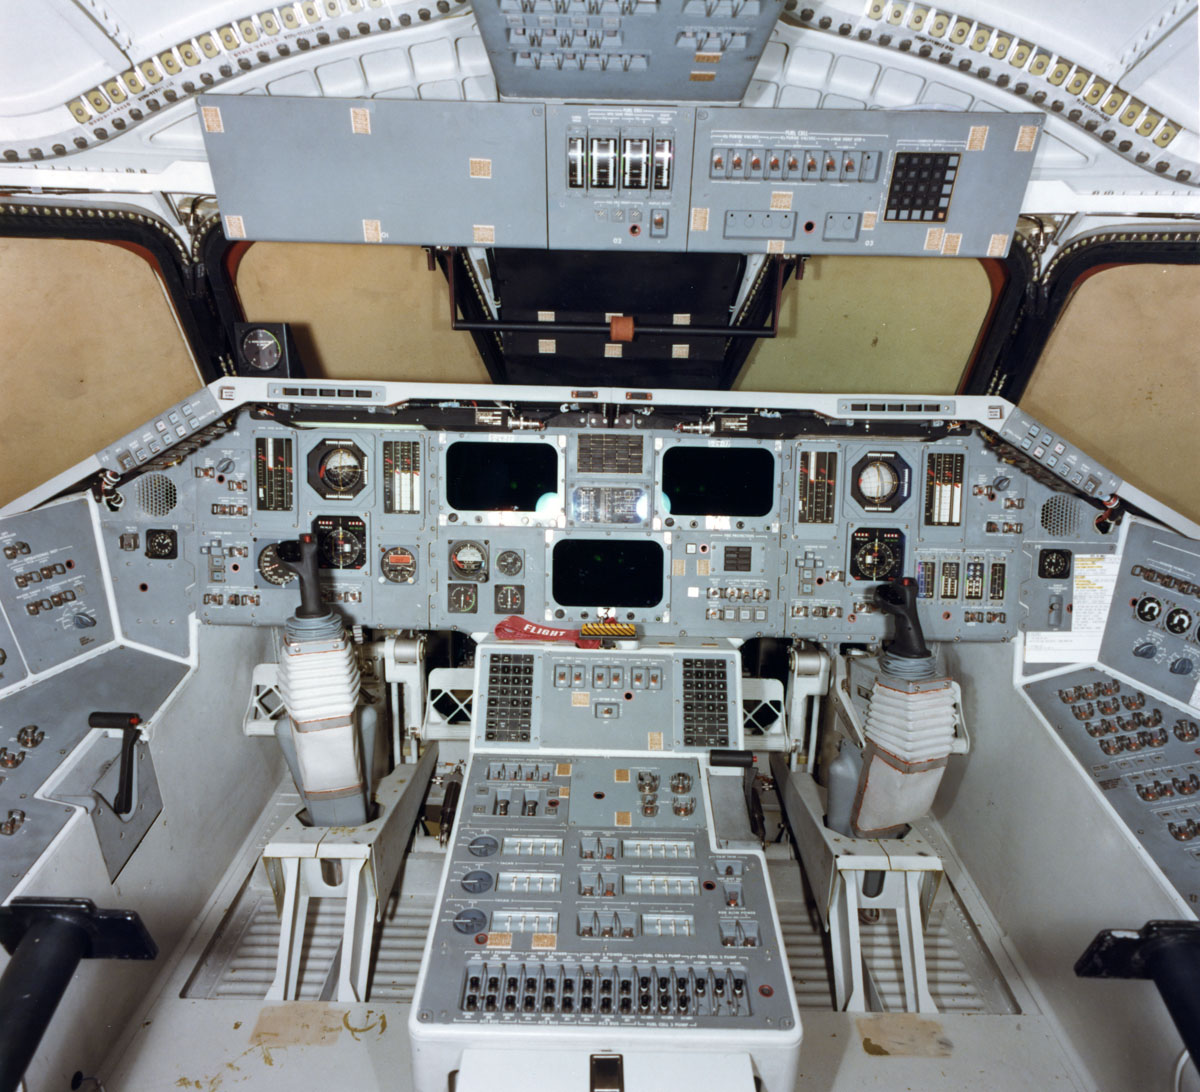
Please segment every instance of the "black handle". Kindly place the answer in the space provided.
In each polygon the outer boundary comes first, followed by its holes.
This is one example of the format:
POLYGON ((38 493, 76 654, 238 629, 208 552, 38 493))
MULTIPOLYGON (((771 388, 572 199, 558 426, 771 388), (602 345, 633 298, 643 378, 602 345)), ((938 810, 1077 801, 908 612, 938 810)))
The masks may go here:
POLYGON ((926 645, 917 613, 917 583, 912 577, 901 577, 895 581, 877 586, 875 590, 875 600, 880 609, 894 617, 894 637, 887 647, 889 654, 906 659, 919 659, 928 657, 930 653, 926 645))
POLYGON ((112 712, 96 711, 89 714, 88 719, 88 724, 90 728, 124 729, 141 725, 141 717, 135 713, 123 712, 112 712))
POLYGON ((439 842, 444 845, 448 843, 459 805, 463 781, 463 774, 457 771, 446 780, 439 824, 439 842))
POLYGON ((118 788, 113 804, 113 811, 118 815, 124 815, 131 811, 133 803, 133 782, 135 755, 135 747, 141 732, 137 726, 127 725, 124 729, 121 749, 118 788))
POLYGON ((321 604, 318 570, 318 544, 315 536, 310 533, 300 534, 295 554, 282 548, 293 544, 281 542, 277 548, 280 559, 289 568, 299 576, 301 601, 296 613, 297 618, 323 618, 329 611, 321 604))
POLYGON ((0 979, 0 1092, 18 1092, 24 1074, 81 959, 155 959, 158 948, 134 911, 97 909, 90 900, 79 898, 18 898, 0 909, 0 945, 12 955, 0 979))
POLYGON ((121 729, 123 733, 117 793, 113 802, 113 811, 120 816, 132 810, 135 747, 140 734, 141 717, 136 712, 94 711, 88 715, 88 726, 94 728, 121 729))

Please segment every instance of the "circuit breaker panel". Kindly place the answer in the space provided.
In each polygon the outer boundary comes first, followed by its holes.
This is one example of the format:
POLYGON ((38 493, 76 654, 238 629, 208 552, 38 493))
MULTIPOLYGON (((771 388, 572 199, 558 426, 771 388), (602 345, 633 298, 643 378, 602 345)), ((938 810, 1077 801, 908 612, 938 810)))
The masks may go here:
POLYGON ((608 104, 600 105, 296 99, 261 96, 201 96, 201 112, 207 149, 228 238, 604 250, 1002 257, 1007 255, 1040 130, 1041 114, 772 109, 608 104))

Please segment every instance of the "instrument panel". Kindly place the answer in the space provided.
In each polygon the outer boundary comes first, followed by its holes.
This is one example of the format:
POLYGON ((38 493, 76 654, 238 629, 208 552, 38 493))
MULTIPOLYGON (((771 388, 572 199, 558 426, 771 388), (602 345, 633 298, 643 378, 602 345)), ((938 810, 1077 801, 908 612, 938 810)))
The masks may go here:
POLYGON ((650 636, 800 636, 823 641, 872 642, 888 631, 872 603, 872 585, 905 574, 918 579, 921 621, 930 640, 1009 640, 1023 626, 1069 629, 1071 584, 1060 572, 1075 551, 1108 552, 1114 544, 1094 523, 1099 509, 1062 487, 984 429, 955 422, 897 426, 879 422, 840 422, 840 432, 775 428, 775 435, 698 436, 629 415, 615 428, 583 413, 541 430, 468 427, 430 413, 422 425, 306 418, 302 423, 247 407, 231 418, 227 430, 174 465, 150 469, 173 490, 173 510, 152 516, 136 504, 101 513, 102 539, 113 566, 161 577, 167 571, 147 532, 170 532, 176 544, 176 568, 195 575, 188 593, 203 623, 278 626, 294 611, 299 589, 278 545, 311 530, 318 538, 323 595, 351 624, 486 632, 511 614, 561 628, 604 619, 633 623, 650 636), (1042 609, 1052 586, 1058 612, 1042 609))

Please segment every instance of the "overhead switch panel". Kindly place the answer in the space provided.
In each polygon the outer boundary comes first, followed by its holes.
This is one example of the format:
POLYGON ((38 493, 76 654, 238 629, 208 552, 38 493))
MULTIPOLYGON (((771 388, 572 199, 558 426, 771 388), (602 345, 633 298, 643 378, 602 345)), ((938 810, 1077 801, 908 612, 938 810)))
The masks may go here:
POLYGON ((999 257, 1007 254, 1032 164, 1042 114, 858 111, 603 104, 583 105, 370 100, 290 99, 262 96, 202 96, 202 127, 228 238, 554 249, 999 257))

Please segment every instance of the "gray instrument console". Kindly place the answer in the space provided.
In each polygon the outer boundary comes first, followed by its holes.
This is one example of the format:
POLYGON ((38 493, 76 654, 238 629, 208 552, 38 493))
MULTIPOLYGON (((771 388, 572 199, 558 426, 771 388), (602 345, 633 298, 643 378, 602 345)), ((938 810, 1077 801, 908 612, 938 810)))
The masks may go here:
POLYGON ((755 1055, 760 1073, 776 1074, 771 1056, 793 1057, 801 1031, 764 862, 755 841, 725 844, 712 824, 710 779, 741 783, 742 769, 709 770, 707 760, 675 751, 740 744, 740 680, 735 651, 712 642, 683 648, 595 649, 488 643, 478 655, 473 751, 413 1009, 412 1027, 419 1088, 458 1067, 457 1052, 533 1032, 596 1046, 616 1035, 629 1050, 654 1048, 663 1032, 693 1037, 695 1049, 712 1049, 730 1031, 737 1048, 755 1055))
POLYGON ((594 105, 319 99, 221 95, 200 97, 207 152, 228 238, 572 249, 1002 257, 1007 255, 1040 129, 1042 114, 856 111, 606 104, 594 105))
POLYGON ((134 485, 153 479, 175 499, 169 514, 149 515, 140 503, 102 514, 102 534, 123 615, 182 597, 210 624, 280 625, 295 608, 294 575, 274 559, 274 544, 312 529, 319 536, 324 595, 352 624, 486 631, 513 614, 558 627, 611 618, 636 623, 647 636, 793 635, 831 641, 878 641, 888 624, 871 602, 872 585, 903 573, 918 578, 920 619, 931 640, 1005 640, 1017 633, 1028 607, 1033 628, 1069 629, 1071 586, 1040 566, 1045 550, 1110 549, 1087 502, 1012 465, 1020 456, 976 430, 939 428, 940 416, 924 423, 925 435, 888 435, 888 424, 874 421, 871 434, 763 439, 690 437, 652 419, 627 428, 595 429, 585 414, 564 415, 545 429, 517 434, 505 429, 503 411, 478 411, 491 423, 475 431, 437 428, 439 415, 421 411, 426 424, 415 429, 381 411, 350 427, 323 420, 317 407, 294 407, 296 426, 243 409, 225 431, 174 466, 157 466, 134 485), (1049 611, 1042 593, 1054 584, 1056 607, 1049 611), (145 583, 167 599, 140 592, 145 583))

